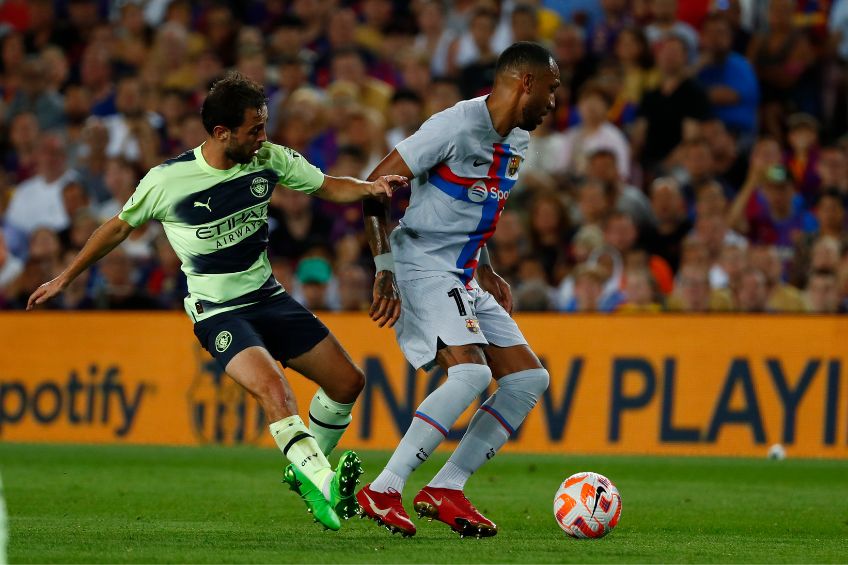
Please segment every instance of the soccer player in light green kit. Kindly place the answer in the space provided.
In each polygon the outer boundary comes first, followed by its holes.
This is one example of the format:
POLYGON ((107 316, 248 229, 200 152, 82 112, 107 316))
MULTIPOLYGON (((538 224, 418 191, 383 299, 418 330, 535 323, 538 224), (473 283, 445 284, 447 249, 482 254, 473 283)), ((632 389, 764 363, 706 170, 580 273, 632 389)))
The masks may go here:
POLYGON ((267 255, 269 199, 276 184, 336 202, 353 202, 369 196, 391 195, 393 187, 405 185, 408 179, 390 174, 371 182, 327 176, 293 150, 267 142, 265 128, 268 113, 263 88, 234 72, 213 84, 200 113, 208 135, 204 144, 150 170, 120 213, 97 229, 70 265, 54 279, 40 286, 28 300, 28 310, 49 300, 68 286, 78 275, 121 243, 134 229, 152 218, 161 222, 187 276, 189 292, 184 307, 194 323, 194 334, 228 374, 258 400, 269 420, 272 436, 290 462, 283 480, 302 497, 317 520, 330 529, 339 530, 341 520, 359 512, 353 491, 363 470, 355 452, 344 452, 334 472, 326 458, 350 422, 352 405, 364 386, 364 376, 326 327, 313 314, 292 299, 273 276, 267 255), (321 386, 310 404, 309 429, 298 414, 294 394, 275 359, 303 374, 321 386))

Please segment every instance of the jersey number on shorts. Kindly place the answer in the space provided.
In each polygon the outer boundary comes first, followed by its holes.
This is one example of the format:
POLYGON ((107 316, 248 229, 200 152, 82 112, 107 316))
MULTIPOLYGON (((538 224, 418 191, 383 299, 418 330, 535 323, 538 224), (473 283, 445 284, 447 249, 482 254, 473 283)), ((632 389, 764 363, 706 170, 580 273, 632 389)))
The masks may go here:
POLYGON ((467 316, 467 312, 458 288, 453 288, 446 294, 455 300, 458 310, 460 316, 467 316))

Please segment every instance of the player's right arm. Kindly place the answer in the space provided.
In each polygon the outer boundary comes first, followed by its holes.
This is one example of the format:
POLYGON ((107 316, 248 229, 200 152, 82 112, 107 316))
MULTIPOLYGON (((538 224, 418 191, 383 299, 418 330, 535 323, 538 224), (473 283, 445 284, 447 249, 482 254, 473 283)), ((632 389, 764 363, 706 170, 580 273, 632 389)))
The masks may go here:
MULTIPOLYGON (((396 148, 380 162, 368 178, 369 182, 386 175, 400 175, 411 180, 428 171, 434 166, 446 160, 453 154, 457 123, 463 118, 454 107, 431 116, 416 133, 400 142, 396 148)), ((400 315, 401 302, 392 268, 393 263, 387 229, 389 206, 387 197, 363 199, 363 213, 367 239, 377 267, 370 316, 381 327, 386 325, 393 327, 400 315)))
MULTIPOLYGON (((387 268, 383 268, 382 258, 391 258, 391 247, 388 237, 389 197, 370 198, 363 200, 363 212, 366 235, 370 249, 377 265, 371 305, 369 312, 372 319, 381 327, 387 325, 391 328, 399 318, 401 301, 393 272, 387 268)), ((395 149, 378 164, 367 180, 372 182, 383 175, 396 174, 412 179, 412 172, 397 150, 395 149)))
POLYGON ((30 297, 27 304, 27 310, 31 310, 36 306, 44 303, 63 291, 76 277, 90 266, 106 255, 129 236, 135 227, 116 216, 99 227, 92 235, 81 250, 66 269, 55 278, 37 288, 30 297))

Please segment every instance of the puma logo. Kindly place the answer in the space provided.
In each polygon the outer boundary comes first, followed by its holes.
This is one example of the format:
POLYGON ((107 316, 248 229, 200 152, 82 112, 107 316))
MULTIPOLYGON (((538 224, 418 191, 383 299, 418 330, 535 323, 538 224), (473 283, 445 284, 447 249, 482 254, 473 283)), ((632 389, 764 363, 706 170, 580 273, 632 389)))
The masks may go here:
POLYGON ((211 196, 207 199, 206 203, 195 201, 193 202, 193 206, 196 207, 202 207, 206 208, 211 214, 211 209, 210 204, 211 200, 211 196))

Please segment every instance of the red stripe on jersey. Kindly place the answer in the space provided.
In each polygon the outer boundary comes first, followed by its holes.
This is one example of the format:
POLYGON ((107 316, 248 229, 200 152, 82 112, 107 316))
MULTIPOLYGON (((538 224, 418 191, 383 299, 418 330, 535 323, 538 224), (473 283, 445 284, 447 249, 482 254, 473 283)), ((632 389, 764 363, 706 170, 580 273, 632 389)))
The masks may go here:
POLYGON ((444 163, 441 163, 433 168, 432 171, 448 181, 457 184, 464 186, 470 186, 482 179, 476 178, 470 178, 458 176, 444 163))

